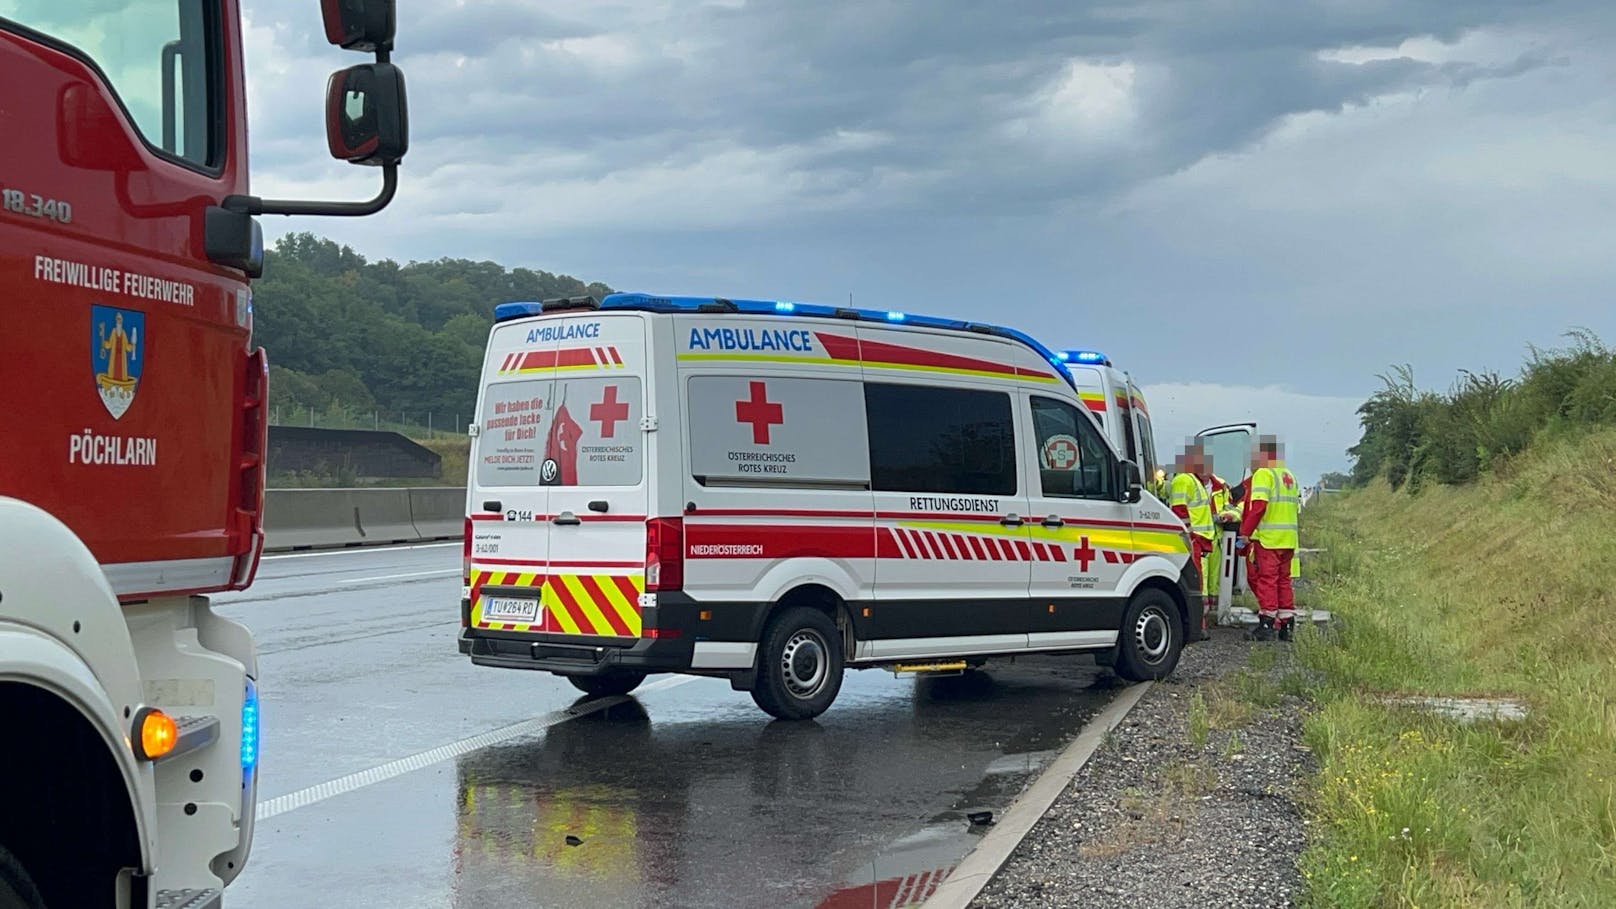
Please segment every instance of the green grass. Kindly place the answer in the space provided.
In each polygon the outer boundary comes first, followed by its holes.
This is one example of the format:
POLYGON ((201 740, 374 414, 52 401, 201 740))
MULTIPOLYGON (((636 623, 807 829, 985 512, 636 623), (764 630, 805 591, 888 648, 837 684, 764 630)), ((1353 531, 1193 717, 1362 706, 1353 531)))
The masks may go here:
POLYGON ((1191 694, 1187 720, 1188 733, 1190 742, 1197 749, 1204 748, 1208 741, 1211 727, 1211 718, 1207 703, 1201 692, 1197 691, 1191 694))
POLYGON ((1327 634, 1300 628, 1294 651, 1309 672, 1318 706, 1306 723, 1306 738, 1323 765, 1313 788, 1311 843, 1302 860, 1309 906, 1616 907, 1616 561, 1616 430, 1540 444, 1471 486, 1427 488, 1418 495, 1391 492, 1384 484, 1327 500, 1304 513, 1308 546, 1326 548, 1306 569, 1317 585, 1313 603, 1336 613, 1339 627, 1327 634), (1510 695, 1531 705, 1526 722, 1468 725, 1379 702, 1380 694, 1510 695))
POLYGON ((463 436, 441 437, 430 439, 415 439, 418 443, 441 456, 439 479, 433 485, 454 486, 464 486, 467 480, 470 445, 469 439, 463 436))

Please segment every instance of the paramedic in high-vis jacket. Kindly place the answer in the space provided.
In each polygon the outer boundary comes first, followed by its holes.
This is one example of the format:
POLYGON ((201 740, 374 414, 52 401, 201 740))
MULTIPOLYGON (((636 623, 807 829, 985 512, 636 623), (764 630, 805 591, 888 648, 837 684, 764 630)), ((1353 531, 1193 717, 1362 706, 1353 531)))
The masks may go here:
POLYGON ((1241 528, 1236 543, 1237 551, 1251 550, 1247 579, 1259 605, 1259 625, 1255 636, 1260 640, 1272 639, 1276 634, 1282 640, 1290 640, 1295 614, 1291 567, 1299 545, 1300 485, 1282 460, 1283 448, 1274 436, 1264 436, 1259 439, 1253 473, 1248 483, 1241 528))
POLYGON ((1216 589, 1212 584, 1216 569, 1214 556, 1216 531, 1211 497, 1201 478, 1209 472, 1206 455, 1198 445, 1190 444, 1175 460, 1176 473, 1171 479, 1168 498, 1169 506, 1191 532, 1192 556, 1201 571, 1202 625, 1204 630, 1210 609, 1215 609, 1215 601, 1210 600, 1210 595, 1216 589))

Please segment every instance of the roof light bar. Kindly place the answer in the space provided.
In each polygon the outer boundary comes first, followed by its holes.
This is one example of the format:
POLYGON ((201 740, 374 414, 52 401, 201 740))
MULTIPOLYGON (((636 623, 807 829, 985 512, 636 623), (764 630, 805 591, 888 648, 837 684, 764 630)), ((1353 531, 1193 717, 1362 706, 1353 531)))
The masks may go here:
POLYGON ((1063 362, 1090 365, 1112 366, 1112 362, 1107 356, 1100 352, 1091 350, 1066 350, 1057 355, 1063 362))
MULTIPOLYGON (((503 303, 495 307, 495 321, 500 322, 570 309, 647 311, 661 313, 696 313, 717 311, 747 315, 798 316, 848 319, 989 334, 1015 341, 1032 349, 1070 384, 1073 380, 1064 368, 1071 354, 1088 352, 1055 353, 1030 336, 1017 330, 985 323, 885 310, 858 309, 803 302, 688 296, 666 296, 641 293, 612 293, 597 303, 588 297, 564 298, 565 306, 552 305, 559 301, 503 303)), ((1082 360, 1110 365, 1102 354, 1099 360, 1082 360)))

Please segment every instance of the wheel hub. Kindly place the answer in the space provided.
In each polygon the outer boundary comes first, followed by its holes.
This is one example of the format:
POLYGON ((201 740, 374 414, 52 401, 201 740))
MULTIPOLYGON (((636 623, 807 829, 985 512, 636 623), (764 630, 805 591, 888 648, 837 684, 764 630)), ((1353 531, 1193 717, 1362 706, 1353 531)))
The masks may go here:
POLYGON ((1167 618, 1159 609, 1152 607, 1142 611, 1133 630, 1136 648, 1141 658, 1151 664, 1159 663, 1168 652, 1171 639, 1171 633, 1167 618))
POLYGON ((792 635, 783 649, 780 669, 787 689, 793 696, 800 698, 810 698, 822 689, 828 677, 828 646, 818 633, 803 628, 792 635))

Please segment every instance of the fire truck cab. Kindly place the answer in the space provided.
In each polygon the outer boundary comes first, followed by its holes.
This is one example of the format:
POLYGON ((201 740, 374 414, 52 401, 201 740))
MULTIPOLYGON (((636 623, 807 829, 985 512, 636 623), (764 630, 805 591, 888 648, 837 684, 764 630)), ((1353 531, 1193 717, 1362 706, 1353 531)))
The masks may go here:
POLYGON ((212 612, 206 594, 250 585, 261 553, 267 366, 263 350, 252 347, 252 280, 264 264, 259 214, 367 214, 387 204, 407 141, 401 78, 388 62, 394 20, 391 0, 325 0, 323 24, 333 44, 376 53, 378 60, 336 72, 328 88, 326 134, 333 155, 383 168, 383 192, 364 203, 275 202, 249 195, 243 51, 237 0, 127 0, 117 3, 0 1, 0 415, 0 728, 0 907, 212 907, 244 866, 252 843, 259 747, 256 652, 249 630, 212 612))

